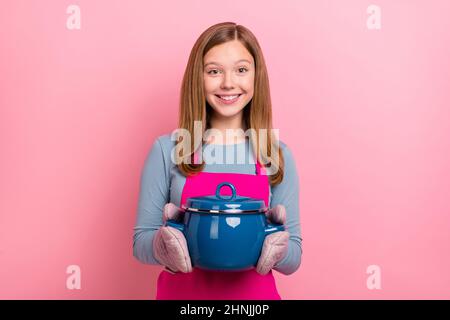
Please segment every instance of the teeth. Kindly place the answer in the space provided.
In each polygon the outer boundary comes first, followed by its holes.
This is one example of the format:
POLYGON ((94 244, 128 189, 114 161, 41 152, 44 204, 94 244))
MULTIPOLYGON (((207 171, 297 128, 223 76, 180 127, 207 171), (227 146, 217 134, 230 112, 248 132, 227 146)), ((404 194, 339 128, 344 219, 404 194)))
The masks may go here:
POLYGON ((234 95, 236 96, 221 96, 219 97, 225 100, 232 100, 238 97, 238 95, 234 95))

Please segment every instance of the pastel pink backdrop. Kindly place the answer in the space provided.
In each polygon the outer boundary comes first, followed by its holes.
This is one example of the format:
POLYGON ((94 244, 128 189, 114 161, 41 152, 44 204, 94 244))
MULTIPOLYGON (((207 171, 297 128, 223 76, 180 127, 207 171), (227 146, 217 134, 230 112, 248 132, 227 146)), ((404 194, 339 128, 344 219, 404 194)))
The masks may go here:
POLYGON ((300 178, 300 210, 304 252, 300 269, 290 277, 276 273, 280 292, 284 299, 450 299, 450 147, 450 44, 448 40, 450 1, 359 1, 297 1, 120 1, 2 1, 0 13, 0 125, 1 153, 0 162, 0 299, 153 299, 160 267, 140 264, 132 255, 132 236, 136 215, 140 176, 145 158, 155 138, 174 129, 177 123, 180 84, 191 48, 202 31, 217 22, 234 21, 251 28, 261 44, 269 71, 275 126, 294 154, 300 178), (66 267, 77 264, 81 269, 81 290, 66 289, 66 267), (81 10, 81 30, 66 29, 67 6, 77 4, 81 10), (369 30, 366 25, 369 14, 365 11, 371 3, 381 7, 381 30, 369 30), (381 271, 381 290, 370 290, 366 284, 369 265, 378 265, 381 271))

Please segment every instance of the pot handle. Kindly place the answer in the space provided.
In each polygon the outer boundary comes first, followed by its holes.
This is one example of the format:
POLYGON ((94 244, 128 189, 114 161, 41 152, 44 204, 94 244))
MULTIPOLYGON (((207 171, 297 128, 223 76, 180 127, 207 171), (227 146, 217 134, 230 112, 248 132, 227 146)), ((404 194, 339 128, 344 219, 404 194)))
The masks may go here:
POLYGON ((284 231, 285 229, 285 228, 283 224, 267 224, 267 225, 265 229, 265 234, 266 236, 273 233, 280 231, 284 231))
POLYGON ((234 185, 228 182, 224 182, 220 184, 219 184, 216 189, 216 197, 223 200, 227 200, 230 201, 235 199, 236 195, 236 189, 234 185), (220 190, 224 185, 229 186, 232 192, 231 198, 225 198, 220 195, 220 190))
POLYGON ((179 230, 183 233, 184 233, 184 224, 179 222, 176 220, 167 220, 165 224, 165 226, 169 226, 179 230))

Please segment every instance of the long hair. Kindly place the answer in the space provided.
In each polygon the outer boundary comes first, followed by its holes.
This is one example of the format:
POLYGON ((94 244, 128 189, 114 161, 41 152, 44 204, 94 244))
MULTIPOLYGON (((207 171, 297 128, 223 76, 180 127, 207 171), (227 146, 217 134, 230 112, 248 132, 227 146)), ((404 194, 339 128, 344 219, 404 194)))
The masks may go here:
MULTIPOLYGON (((180 97, 179 128, 189 134, 190 137, 194 137, 194 121, 201 121, 202 125, 201 137, 204 137, 205 131, 210 128, 210 120, 213 110, 206 100, 203 81, 204 69, 204 57, 211 48, 229 41, 237 40, 241 42, 254 58, 255 64, 254 94, 251 100, 243 109, 243 120, 246 127, 251 129, 250 141, 258 161, 263 165, 276 163, 277 170, 273 174, 268 175, 271 186, 275 186, 283 180, 284 168, 284 161, 278 139, 272 134, 272 110, 268 74, 261 48, 255 36, 245 27, 232 22, 223 22, 210 27, 202 33, 195 43, 191 51, 182 82, 180 97), (279 152, 276 158, 272 154, 272 148, 275 144, 278 148, 273 148, 279 152), (260 129, 265 129, 265 137, 261 135, 260 129)), ((194 175, 203 170, 206 163, 194 164, 193 155, 196 150, 202 147, 203 138, 198 141, 191 139, 186 140, 179 137, 178 142, 185 143, 181 153, 175 152, 176 159, 189 157, 190 161, 178 161, 178 168, 184 176, 194 175), (185 154, 185 150, 190 150, 185 154)))

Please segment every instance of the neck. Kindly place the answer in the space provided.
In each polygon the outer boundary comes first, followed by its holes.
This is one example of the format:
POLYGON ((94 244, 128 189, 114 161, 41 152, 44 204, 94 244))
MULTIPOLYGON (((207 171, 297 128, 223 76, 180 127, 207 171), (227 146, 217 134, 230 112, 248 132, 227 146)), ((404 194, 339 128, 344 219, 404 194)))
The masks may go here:
MULTIPOLYGON (((211 128, 218 130, 222 133, 223 140, 227 139, 226 130, 236 130, 234 137, 234 142, 241 142, 245 140, 245 131, 246 129, 244 125, 243 118, 243 109, 241 112, 232 117, 224 117, 215 113, 211 116, 210 123, 211 128), (240 128, 243 132, 238 131, 240 128)), ((224 143, 228 141, 223 141, 224 143)))

